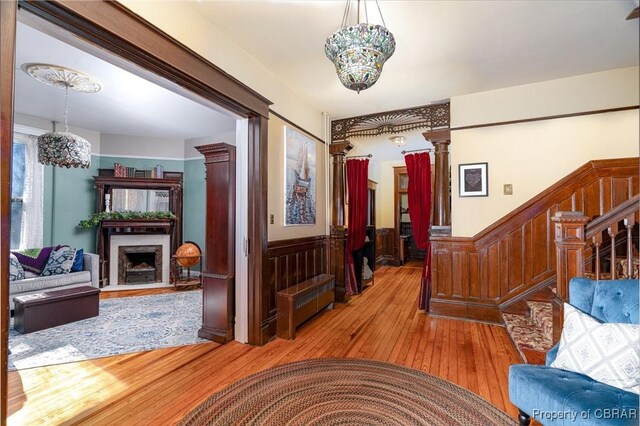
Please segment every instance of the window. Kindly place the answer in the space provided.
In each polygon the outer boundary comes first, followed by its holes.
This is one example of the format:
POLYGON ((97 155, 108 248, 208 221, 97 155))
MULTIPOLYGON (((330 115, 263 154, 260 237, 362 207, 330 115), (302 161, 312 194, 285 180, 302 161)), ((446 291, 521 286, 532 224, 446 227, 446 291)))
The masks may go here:
POLYGON ((25 170, 25 144, 14 140, 12 155, 12 173, 11 186, 12 190, 11 201, 11 233, 10 248, 17 249, 20 245, 23 202, 25 170))

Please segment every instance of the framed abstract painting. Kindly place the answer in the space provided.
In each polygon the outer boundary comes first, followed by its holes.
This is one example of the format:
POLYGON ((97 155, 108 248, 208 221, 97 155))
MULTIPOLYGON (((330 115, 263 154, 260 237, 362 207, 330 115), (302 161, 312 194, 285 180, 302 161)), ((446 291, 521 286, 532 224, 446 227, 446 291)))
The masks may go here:
POLYGON ((459 197, 479 197, 488 196, 488 163, 459 164, 459 174, 458 178, 459 182, 459 197))

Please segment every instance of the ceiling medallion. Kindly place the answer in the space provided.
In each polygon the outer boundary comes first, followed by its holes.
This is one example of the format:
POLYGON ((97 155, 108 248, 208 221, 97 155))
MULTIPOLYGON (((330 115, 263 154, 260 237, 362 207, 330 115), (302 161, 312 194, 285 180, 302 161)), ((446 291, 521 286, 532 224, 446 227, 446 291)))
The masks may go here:
POLYGON ((63 115, 65 127, 64 132, 56 132, 54 124, 54 131, 46 133, 38 137, 38 161, 42 164, 69 168, 74 167, 89 168, 91 163, 91 144, 83 138, 68 131, 68 113, 69 89, 83 93, 95 93, 101 90, 101 83, 93 77, 81 72, 55 65, 31 63, 21 65, 22 70, 39 81, 52 86, 65 89, 65 110, 63 115))
MULTIPOLYGON (((393 34, 385 28, 385 24, 377 0, 375 0, 383 25, 370 24, 366 22, 360 22, 360 0, 357 0, 357 25, 346 26, 351 7, 351 0, 347 0, 341 28, 326 39, 325 54, 334 64, 341 83, 347 88, 359 92, 368 88, 375 84, 381 74, 384 63, 394 54, 396 44, 393 34)), ((369 19, 365 1, 363 1, 365 19, 369 19)))
POLYGON ((93 77, 85 73, 64 67, 55 65, 38 63, 26 63, 21 66, 22 70, 40 82, 56 87, 64 88, 66 87, 74 91, 84 93, 95 93, 100 91, 102 87, 101 83, 93 77))

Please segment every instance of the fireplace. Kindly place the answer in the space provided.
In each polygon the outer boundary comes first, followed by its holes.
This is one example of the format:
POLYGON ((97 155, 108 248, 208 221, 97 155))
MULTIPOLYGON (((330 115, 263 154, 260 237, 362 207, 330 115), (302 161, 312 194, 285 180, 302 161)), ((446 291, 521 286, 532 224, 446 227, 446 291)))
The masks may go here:
POLYGON ((157 283, 170 284, 170 259, 171 255, 170 236, 165 234, 118 234, 110 236, 110 253, 107 267, 108 275, 108 284, 112 286, 135 284, 153 284, 157 283))
POLYGON ((162 281, 162 245, 137 245, 135 246, 118 246, 118 284, 133 284, 156 283, 162 281))

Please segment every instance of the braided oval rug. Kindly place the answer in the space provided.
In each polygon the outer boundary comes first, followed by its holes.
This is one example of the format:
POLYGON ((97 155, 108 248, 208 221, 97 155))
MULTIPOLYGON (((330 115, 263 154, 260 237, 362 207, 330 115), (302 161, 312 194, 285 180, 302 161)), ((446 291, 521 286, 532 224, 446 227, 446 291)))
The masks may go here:
POLYGON ((329 359, 305 360, 270 368, 247 377, 214 394, 184 417, 178 425, 435 425, 475 425, 482 426, 515 424, 514 420, 491 404, 466 389, 447 381, 411 368, 377 361, 361 359, 329 359))

